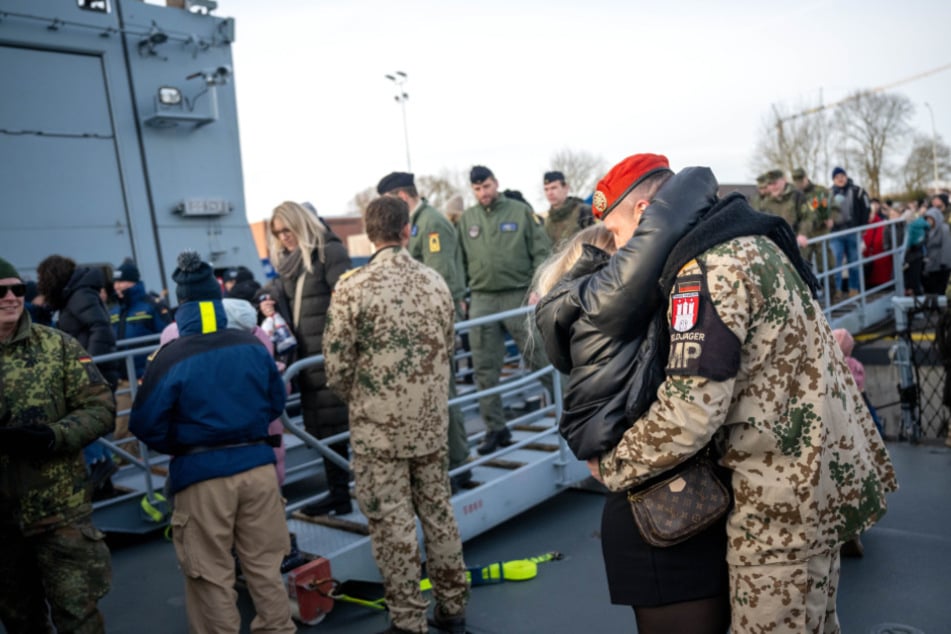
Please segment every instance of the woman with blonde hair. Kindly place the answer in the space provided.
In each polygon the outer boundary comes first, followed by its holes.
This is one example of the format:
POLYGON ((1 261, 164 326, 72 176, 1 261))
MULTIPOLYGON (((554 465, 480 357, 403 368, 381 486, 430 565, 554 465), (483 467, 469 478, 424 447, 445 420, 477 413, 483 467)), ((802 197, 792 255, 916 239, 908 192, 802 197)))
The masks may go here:
MULTIPOLYGON (((269 222, 269 249, 271 261, 280 276, 263 290, 267 297, 260 302, 260 310, 266 318, 278 312, 290 326, 297 340, 296 357, 303 358, 322 354, 322 340, 332 292, 341 275, 352 266, 350 258, 344 245, 308 203, 301 204, 287 201, 275 208, 269 222)), ((348 430, 347 406, 327 387, 323 364, 305 369, 298 377, 305 431, 318 438, 325 438, 348 430)), ((325 471, 330 494, 325 499, 300 509, 307 515, 346 514, 352 511, 349 488, 349 472, 326 460, 325 471)), ((330 445, 334 451, 346 459, 348 452, 347 442, 330 445)))

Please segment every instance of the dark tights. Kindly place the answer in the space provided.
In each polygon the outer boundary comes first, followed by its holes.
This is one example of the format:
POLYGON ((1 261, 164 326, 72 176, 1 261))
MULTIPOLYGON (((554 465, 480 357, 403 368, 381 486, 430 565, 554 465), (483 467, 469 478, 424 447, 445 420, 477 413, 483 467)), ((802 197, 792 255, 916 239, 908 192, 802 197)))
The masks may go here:
POLYGON ((652 607, 634 607, 638 634, 724 634, 730 626, 730 614, 728 596, 723 596, 652 607))

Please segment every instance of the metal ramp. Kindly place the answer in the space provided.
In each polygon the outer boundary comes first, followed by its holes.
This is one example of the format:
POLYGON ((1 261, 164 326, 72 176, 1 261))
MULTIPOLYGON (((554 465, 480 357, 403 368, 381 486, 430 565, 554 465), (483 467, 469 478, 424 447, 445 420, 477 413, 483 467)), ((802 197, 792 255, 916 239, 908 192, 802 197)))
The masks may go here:
MULTIPOLYGON (((560 405, 550 404, 511 420, 507 424, 512 433, 513 443, 488 456, 474 456, 464 465, 453 471, 451 475, 471 470, 473 481, 452 497, 452 504, 463 542, 478 536, 588 477, 587 465, 574 457, 558 433, 557 427, 560 405)), ((330 562, 333 578, 340 580, 380 581, 380 574, 372 555, 366 519, 355 505, 351 514, 326 518, 308 518, 297 512, 309 499, 289 504, 288 529, 296 534, 300 550, 305 555, 325 558, 330 562)), ((497 393, 502 395, 504 403, 515 403, 538 394, 541 389, 537 378, 555 371, 550 367, 536 372, 519 376, 483 392, 471 391, 450 402, 464 406, 482 396, 497 393)), ((469 435, 470 446, 482 439, 484 431, 469 435)), ((421 529, 417 520, 417 535, 423 556, 421 529)), ((556 403, 560 403, 560 385, 556 382, 556 403)), ((331 444, 334 439, 326 439, 320 444, 331 444)), ((293 367, 287 370, 292 373, 298 369, 293 367)))

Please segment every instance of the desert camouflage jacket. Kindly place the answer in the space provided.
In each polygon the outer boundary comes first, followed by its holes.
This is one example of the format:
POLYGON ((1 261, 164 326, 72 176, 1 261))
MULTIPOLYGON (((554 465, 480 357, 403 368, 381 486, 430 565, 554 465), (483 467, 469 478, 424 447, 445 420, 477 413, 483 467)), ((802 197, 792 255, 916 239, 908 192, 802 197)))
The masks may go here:
POLYGON ((87 353, 72 337, 60 331, 31 323, 25 312, 12 339, 0 346, 0 425, 47 424, 54 430, 54 454, 45 460, 0 455, 0 523, 16 523, 26 536, 62 526, 91 514, 91 496, 82 451, 86 444, 113 430, 115 422, 115 404, 112 392, 87 353))
POLYGON ((454 344, 454 307, 448 288, 438 273, 413 259, 405 249, 390 247, 377 252, 366 265, 348 274, 338 282, 330 307, 324 338, 324 354, 329 386, 350 406, 351 449, 358 454, 395 458, 420 456, 447 450, 448 394, 451 355, 454 344))
POLYGON ((885 513, 885 493, 898 488, 891 462, 820 308, 781 250, 765 237, 741 237, 716 246, 681 268, 672 290, 668 312, 670 347, 667 376, 651 409, 628 430, 619 444, 600 458, 601 473, 609 489, 620 491, 667 469, 701 449, 716 435, 721 451, 721 464, 731 469, 735 506, 728 521, 728 561, 733 565, 786 563, 827 552, 877 521, 885 513))

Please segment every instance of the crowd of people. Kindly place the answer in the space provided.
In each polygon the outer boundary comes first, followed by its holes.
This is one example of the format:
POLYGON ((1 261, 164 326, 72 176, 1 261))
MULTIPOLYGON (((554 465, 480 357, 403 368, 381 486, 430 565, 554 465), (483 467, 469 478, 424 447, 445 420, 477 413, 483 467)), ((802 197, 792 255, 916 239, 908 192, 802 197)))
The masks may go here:
POLYGON ((790 183, 781 169, 770 170, 757 176, 757 192, 750 201, 755 209, 783 217, 791 225, 803 250, 802 254, 817 273, 846 267, 846 276, 839 270, 834 270, 830 298, 832 302, 859 294, 863 277, 865 290, 882 287, 893 280, 894 270, 892 252, 903 246, 904 253, 901 268, 906 295, 946 294, 951 273, 951 234, 948 192, 939 192, 930 197, 904 202, 873 198, 839 166, 832 170, 832 184, 827 187, 813 183, 802 168, 794 169, 790 183), (826 254, 819 244, 806 245, 809 239, 853 229, 862 229, 828 239, 826 254), (902 219, 892 231, 882 222, 902 219), (866 259, 860 275, 858 262, 866 259))
MULTIPOLYGON (((612 603, 632 606, 640 633, 662 632, 838 631, 835 603, 841 547, 877 521, 897 480, 869 408, 848 338, 830 330, 816 301, 823 290, 814 275, 844 262, 848 280, 836 271, 833 293, 844 298, 860 291, 859 257, 890 251, 892 233, 875 223, 902 216, 906 283, 911 292, 945 293, 951 268, 947 196, 935 196, 923 210, 872 199, 838 167, 830 189, 813 184, 804 171, 763 173, 754 199, 721 192, 712 170, 692 166, 675 174, 662 154, 634 154, 614 166, 599 183, 590 203, 577 198, 562 172, 547 171, 541 180, 550 209, 539 216, 515 190, 502 190, 493 170, 478 164, 468 173, 476 204, 450 215, 430 206, 407 171, 384 175, 362 217, 376 253, 356 270, 341 240, 309 203, 281 202, 269 217, 269 254, 278 276, 262 286, 244 266, 216 272, 193 251, 180 254, 174 274, 176 305, 147 290, 132 259, 106 272, 55 254, 41 262, 33 289, 8 262, 0 260, 0 348, 5 386, 0 419, 0 528, 6 538, 0 618, 9 633, 42 630, 50 621, 60 631, 103 632, 96 601, 109 589, 109 554, 91 520, 91 496, 107 496, 116 461, 96 438, 134 436, 154 450, 172 455, 167 483, 173 540, 185 583, 189 626, 193 631, 236 632, 240 625, 233 589, 237 560, 257 609, 251 631, 295 632, 280 575, 290 545, 281 493, 284 471, 281 421, 287 394, 280 372, 292 361, 322 354, 326 363, 307 367, 295 381, 306 433, 331 442, 324 463, 327 492, 301 510, 307 516, 348 515, 356 502, 368 522, 373 553, 383 575, 391 632, 465 631, 468 590, 462 548, 450 500, 453 491, 470 485, 470 471, 448 477, 471 458, 462 411, 446 403, 456 395, 454 324, 535 304, 534 318, 515 316, 468 329, 475 383, 480 391, 498 386, 510 338, 530 370, 553 364, 563 375, 564 411, 558 427, 573 452, 607 488, 602 523, 604 561, 612 603), (661 547, 645 538, 629 504, 660 478, 684 474, 701 457, 710 458, 733 499, 731 510, 676 544, 661 547), (90 360, 116 350, 118 341, 161 333, 160 350, 134 359, 134 376, 118 364, 90 360), (421 593, 415 518, 419 518, 436 602, 431 614, 421 593), (829 240, 829 254, 807 243, 816 236, 862 226, 865 230, 829 240), (76 551, 70 565, 52 559, 59 547, 76 551), (139 385, 134 402, 126 395, 131 381, 139 385), (291 337, 278 339, 276 323, 291 337)), ((478 401, 486 431, 475 452, 486 456, 513 442, 499 395, 478 401)), ((882 257, 866 266, 865 289, 889 282, 893 263, 882 257)), ((554 395, 550 373, 542 386, 554 395)))

